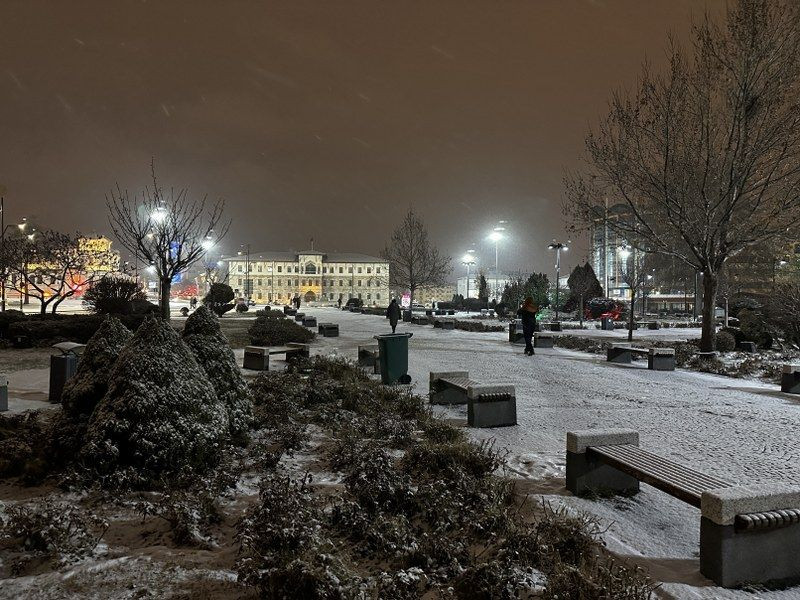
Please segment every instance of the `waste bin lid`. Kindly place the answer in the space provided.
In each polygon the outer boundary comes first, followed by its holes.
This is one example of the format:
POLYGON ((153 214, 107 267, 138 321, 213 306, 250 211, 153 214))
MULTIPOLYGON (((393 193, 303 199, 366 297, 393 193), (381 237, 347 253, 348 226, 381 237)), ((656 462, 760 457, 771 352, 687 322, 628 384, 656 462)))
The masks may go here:
POLYGON ((72 342, 62 342, 53 345, 52 348, 60 350, 64 354, 79 354, 85 348, 85 344, 83 344, 72 342))
POLYGON ((374 339, 401 338, 404 337, 409 338, 413 336, 413 333, 394 333, 392 334, 383 334, 374 336, 374 339))

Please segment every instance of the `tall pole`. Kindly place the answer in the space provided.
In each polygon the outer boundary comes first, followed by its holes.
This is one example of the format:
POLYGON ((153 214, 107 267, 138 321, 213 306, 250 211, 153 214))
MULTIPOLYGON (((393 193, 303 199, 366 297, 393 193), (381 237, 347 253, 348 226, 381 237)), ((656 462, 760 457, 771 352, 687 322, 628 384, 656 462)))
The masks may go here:
POLYGON ((469 306, 468 301, 470 296, 469 292, 470 276, 470 265, 467 261, 466 266, 467 277, 466 282, 466 297, 465 306, 467 309, 468 314, 469 312, 469 306))
POLYGON ((556 249, 556 258, 557 256, 556 265, 556 321, 558 321, 559 315, 559 302, 560 280, 560 259, 561 245, 556 249))
POLYGON ((0 232, 3 232, 0 236, 0 264, 0 269, 2 269, 2 281, 0 281, 0 310, 5 313, 6 307, 6 284, 7 268, 5 251, 4 247, 5 243, 4 206, 4 197, 0 195, 0 232))
POLYGON ((693 314, 694 321, 697 321, 698 315, 698 285, 699 271, 695 271, 694 288, 693 314))

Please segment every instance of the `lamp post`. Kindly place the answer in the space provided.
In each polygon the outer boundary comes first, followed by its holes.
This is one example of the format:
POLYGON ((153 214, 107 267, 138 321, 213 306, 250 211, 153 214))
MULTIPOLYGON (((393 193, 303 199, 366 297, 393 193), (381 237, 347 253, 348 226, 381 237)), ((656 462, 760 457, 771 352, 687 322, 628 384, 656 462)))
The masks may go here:
POLYGON ((466 289, 465 306, 469 314, 469 306, 468 301, 470 297, 470 267, 475 264, 474 258, 469 252, 464 255, 462 259, 462 264, 466 266, 466 289))
POLYGON ((569 247, 568 242, 566 244, 553 240, 553 242, 548 245, 548 249, 556 251, 556 266, 555 264, 556 272, 556 313, 555 320, 558 321, 559 313, 559 297, 560 285, 559 287, 560 279, 560 255, 562 251, 567 251, 569 247))
MULTIPOLYGON (((245 254, 245 270, 244 291, 244 295, 249 305, 250 295, 249 275, 250 273, 250 244, 242 244, 241 247, 245 249, 244 256, 245 254)), ((244 253, 240 251, 238 253, 240 256, 244 253)))
POLYGON ((506 221, 500 221, 498 226, 494 227, 488 236, 489 240, 493 242, 495 246, 495 274, 497 274, 499 269, 499 243, 504 237, 503 233, 506 229, 504 225, 505 225, 506 221))

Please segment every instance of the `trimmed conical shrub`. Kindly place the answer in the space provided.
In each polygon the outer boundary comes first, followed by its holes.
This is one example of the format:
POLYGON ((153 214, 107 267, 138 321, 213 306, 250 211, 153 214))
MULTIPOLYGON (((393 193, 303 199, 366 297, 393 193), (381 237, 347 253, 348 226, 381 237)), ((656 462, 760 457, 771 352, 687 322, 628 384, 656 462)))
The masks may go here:
POLYGON ((97 404, 107 392, 109 374, 125 344, 131 339, 133 334, 116 317, 108 316, 93 336, 89 339, 80 359, 76 374, 67 381, 63 390, 61 402, 65 413, 71 417, 91 414, 97 404))
POLYGON ((253 408, 250 394, 226 337, 221 332, 217 316, 207 306, 200 306, 186 321, 183 333, 183 340, 192 351, 198 363, 203 367, 215 390, 219 400, 227 408, 231 438, 238 443, 245 443, 248 438, 248 430, 253 418, 253 408))
POLYGON ((228 421, 226 409, 219 401, 211 383, 189 349, 166 321, 151 316, 139 328, 121 353, 110 374, 107 393, 97 406, 91 417, 82 454, 83 464, 92 472, 113 485, 134 488, 158 486, 168 480, 178 478, 190 478, 193 474, 205 471, 217 462, 220 452, 228 440, 228 421))

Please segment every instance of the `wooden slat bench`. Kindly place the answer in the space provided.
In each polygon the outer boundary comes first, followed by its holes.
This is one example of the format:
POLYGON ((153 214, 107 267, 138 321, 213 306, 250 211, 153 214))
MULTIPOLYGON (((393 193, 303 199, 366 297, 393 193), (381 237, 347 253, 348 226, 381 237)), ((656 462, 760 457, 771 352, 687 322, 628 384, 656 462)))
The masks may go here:
POLYGON ((468 404, 468 426, 482 428, 517 425, 515 389, 513 385, 486 385, 470 379, 467 371, 457 371, 455 372, 430 372, 429 401, 434 404, 468 404))
POLYGON ((632 362, 632 355, 635 354, 646 356, 648 360, 648 369, 662 371, 675 371, 675 350, 671 348, 640 348, 627 345, 622 345, 614 344, 607 349, 607 361, 612 363, 629 364, 632 362))
POLYGON ((289 342, 284 346, 263 347, 259 346, 249 346, 245 347, 243 364, 243 368, 251 370, 269 370, 269 356, 274 355, 285 354, 287 360, 297 357, 310 358, 310 350, 308 344, 296 343, 289 342))
POLYGON ((332 323, 320 323, 318 326, 318 333, 325 337, 339 337, 339 325, 332 323))
POLYGON ((674 462, 640 448, 636 430, 588 430, 567 433, 566 488, 576 495, 615 493, 632 494, 639 492, 640 481, 646 483, 700 510, 700 572, 725 588, 749 583, 763 583, 794 580, 800 576, 800 562, 795 558, 800 550, 800 486, 784 484, 766 484, 755 486, 740 486, 674 462))

